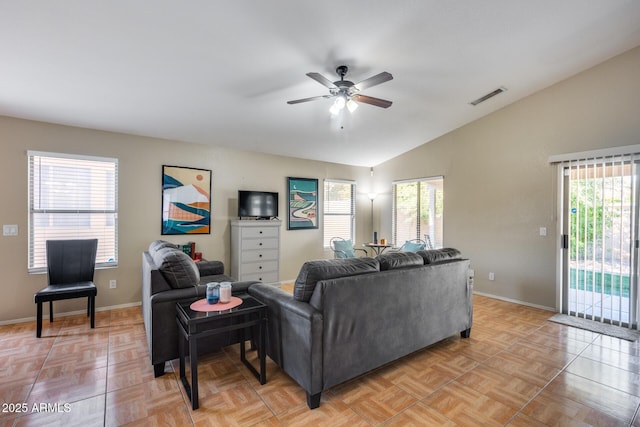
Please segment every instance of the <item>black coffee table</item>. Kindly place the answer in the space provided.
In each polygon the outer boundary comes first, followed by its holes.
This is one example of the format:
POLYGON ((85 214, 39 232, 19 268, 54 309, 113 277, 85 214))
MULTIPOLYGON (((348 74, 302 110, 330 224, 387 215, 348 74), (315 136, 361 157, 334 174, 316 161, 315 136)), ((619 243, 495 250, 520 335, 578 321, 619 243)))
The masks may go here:
POLYGON ((240 332, 240 359, 262 384, 266 384, 266 374, 265 343, 267 315, 266 306, 251 296, 244 294, 235 296, 243 300, 242 304, 232 309, 220 312, 211 311, 207 312, 195 311, 190 308, 191 302, 176 303, 176 312, 179 336, 180 378, 187 394, 191 400, 193 410, 198 409, 198 383, 197 374, 198 352, 197 348, 198 340, 214 335, 236 330, 240 332), (260 364, 259 373, 250 362, 246 360, 245 347, 246 336, 244 332, 256 326, 258 330, 258 352, 260 364), (185 346, 187 342, 189 346, 191 377, 191 386, 186 378, 185 359, 185 346), (230 319, 230 321, 221 321, 224 319, 230 319))

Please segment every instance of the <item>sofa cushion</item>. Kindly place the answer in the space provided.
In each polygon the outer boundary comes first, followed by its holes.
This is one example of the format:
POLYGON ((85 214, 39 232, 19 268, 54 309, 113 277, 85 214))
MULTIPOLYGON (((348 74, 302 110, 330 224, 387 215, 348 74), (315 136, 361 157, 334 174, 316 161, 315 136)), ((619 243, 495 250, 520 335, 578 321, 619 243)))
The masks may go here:
POLYGON ((451 248, 441 248, 443 249, 425 250, 420 251, 416 252, 424 259, 424 264, 432 264, 440 262, 458 259, 462 259, 461 253, 457 249, 451 248))
POLYGON ((170 247, 168 248, 178 249, 178 245, 162 240, 157 240, 153 242, 149 245, 149 247, 148 252, 153 256, 159 250, 163 248, 170 247))
POLYGON ((186 253, 169 247, 165 247, 156 251, 153 256, 154 262, 158 269, 172 288, 176 289, 181 288, 186 288, 199 285, 200 279, 200 274, 196 264, 186 253))
POLYGON ((312 295, 318 281, 323 280, 352 276, 379 271, 379 263, 376 259, 363 257, 359 258, 321 260, 309 261, 304 263, 294 284, 294 298, 299 301, 308 302, 312 295))
POLYGON ((399 268, 411 267, 424 265, 424 259, 416 253, 410 252, 388 252, 377 256, 376 258, 379 262, 381 271, 398 269, 399 268))
POLYGON ((353 244, 351 240, 335 240, 333 243, 335 250, 335 254, 336 258, 355 258, 355 253, 353 244))

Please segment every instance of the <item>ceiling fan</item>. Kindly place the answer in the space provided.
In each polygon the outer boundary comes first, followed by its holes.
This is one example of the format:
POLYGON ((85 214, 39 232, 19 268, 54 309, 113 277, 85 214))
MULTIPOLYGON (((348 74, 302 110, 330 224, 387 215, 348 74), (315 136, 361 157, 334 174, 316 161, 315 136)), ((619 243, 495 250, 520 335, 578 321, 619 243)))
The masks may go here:
POLYGON ((309 77, 315 80, 329 89, 330 94, 288 101, 287 104, 296 104, 320 99, 331 98, 336 98, 330 110, 332 114, 337 114, 346 106, 351 113, 358 107, 358 103, 364 103, 383 108, 387 108, 393 105, 391 101, 360 94, 359 92, 365 89, 385 82, 393 79, 393 76, 387 72, 383 72, 355 84, 352 81, 344 80, 349 68, 345 65, 341 65, 336 68, 336 72, 340 78, 338 81, 332 82, 321 74, 312 72, 305 74, 309 77))

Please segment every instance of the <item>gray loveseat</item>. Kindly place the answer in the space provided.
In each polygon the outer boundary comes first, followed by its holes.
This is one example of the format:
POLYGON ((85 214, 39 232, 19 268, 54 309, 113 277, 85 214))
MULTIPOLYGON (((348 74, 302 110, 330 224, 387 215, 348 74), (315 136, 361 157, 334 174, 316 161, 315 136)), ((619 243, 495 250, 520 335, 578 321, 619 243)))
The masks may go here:
MULTIPOLYGON (((224 264, 219 261, 203 261, 196 263, 176 246, 166 241, 159 240, 150 244, 149 250, 142 253, 142 309, 150 356, 156 378, 164 373, 165 362, 178 357, 178 336, 176 318, 176 303, 196 300, 206 296, 206 283, 226 281, 232 282, 232 294, 246 293, 249 286, 255 282, 234 282, 232 278, 224 274, 224 264)), ((230 344, 237 342, 237 333, 216 335, 199 346, 199 352, 206 353, 230 344)))
POLYGON ((310 261, 303 265, 294 286, 293 296, 270 285, 253 284, 248 293, 268 305, 268 332, 267 355, 307 391, 307 405, 312 409, 319 406, 322 391, 458 333, 464 338, 469 337, 472 324, 472 282, 469 278, 469 260, 463 259, 455 248, 412 253, 398 252, 383 254, 375 258, 341 259, 310 261))

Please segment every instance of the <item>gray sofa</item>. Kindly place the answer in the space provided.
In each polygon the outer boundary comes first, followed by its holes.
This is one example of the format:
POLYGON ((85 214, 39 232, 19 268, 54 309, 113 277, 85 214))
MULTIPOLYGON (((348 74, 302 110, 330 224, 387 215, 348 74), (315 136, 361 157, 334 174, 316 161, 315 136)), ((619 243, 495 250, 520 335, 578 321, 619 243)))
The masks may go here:
POLYGON ((309 261, 303 265, 294 286, 293 295, 269 285, 253 284, 248 293, 268 305, 268 332, 267 355, 306 390, 308 407, 312 409, 319 406, 322 391, 458 333, 464 338, 469 338, 472 324, 472 282, 469 277, 469 260, 463 259, 456 249, 421 251, 417 253, 395 252, 381 255, 375 258, 340 259, 309 261))
MULTIPOLYGON (((232 278, 224 274, 224 264, 219 261, 203 261, 196 263, 177 246, 165 241, 159 240, 150 244, 149 249, 142 254, 142 309, 150 356, 156 378, 164 373, 165 362, 178 357, 178 336, 176 318, 176 303, 196 300, 206 296, 206 283, 227 281, 232 282, 232 294, 246 293, 249 286, 258 282, 234 282, 232 278)), ((199 345, 199 352, 206 353, 230 344, 237 342, 237 332, 217 335, 199 345)))

